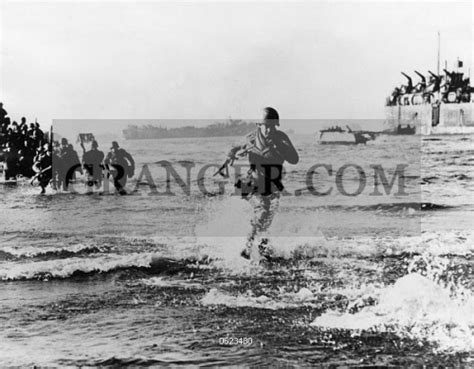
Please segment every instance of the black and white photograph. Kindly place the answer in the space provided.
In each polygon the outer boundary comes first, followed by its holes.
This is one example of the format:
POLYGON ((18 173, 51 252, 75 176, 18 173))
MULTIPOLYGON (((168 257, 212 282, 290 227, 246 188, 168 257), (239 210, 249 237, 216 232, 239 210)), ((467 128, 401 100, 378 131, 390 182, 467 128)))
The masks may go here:
POLYGON ((474 17, 472 1, 305 0, 301 1, 115 0, 91 1, 0 0, 0 367, 469 367, 474 365, 474 88, 470 80, 474 65, 473 38, 474 17))

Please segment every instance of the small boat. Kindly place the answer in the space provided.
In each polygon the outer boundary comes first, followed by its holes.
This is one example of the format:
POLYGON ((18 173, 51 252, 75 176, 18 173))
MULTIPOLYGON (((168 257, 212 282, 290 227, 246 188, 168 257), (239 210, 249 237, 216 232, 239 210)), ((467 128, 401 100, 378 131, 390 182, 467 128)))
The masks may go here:
POLYGON ((339 126, 333 127, 321 130, 320 131, 319 143, 324 144, 365 144, 369 141, 375 139, 376 132, 364 131, 354 131, 347 125, 345 129, 339 126))

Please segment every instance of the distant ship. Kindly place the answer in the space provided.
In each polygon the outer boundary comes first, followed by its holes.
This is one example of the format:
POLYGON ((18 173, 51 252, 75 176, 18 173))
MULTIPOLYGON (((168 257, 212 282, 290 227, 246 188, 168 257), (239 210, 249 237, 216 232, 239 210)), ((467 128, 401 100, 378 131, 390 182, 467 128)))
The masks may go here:
POLYGON ((377 133, 368 131, 354 131, 347 125, 345 129, 339 126, 336 126, 321 130, 320 129, 319 144, 343 144, 347 145, 356 144, 365 144, 369 141, 374 139, 377 133))
POLYGON ((184 138, 195 137, 213 137, 236 136, 244 136, 255 130, 255 123, 231 119, 227 122, 223 123, 215 123, 204 127, 186 126, 182 127, 170 128, 152 125, 142 126, 130 125, 122 131, 126 140, 148 139, 184 138))

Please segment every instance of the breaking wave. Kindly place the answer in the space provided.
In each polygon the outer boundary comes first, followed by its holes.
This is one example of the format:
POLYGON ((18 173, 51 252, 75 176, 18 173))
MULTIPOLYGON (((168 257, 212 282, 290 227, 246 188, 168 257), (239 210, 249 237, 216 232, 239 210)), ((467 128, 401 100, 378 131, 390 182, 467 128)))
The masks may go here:
POLYGON ((381 203, 365 205, 326 205, 309 208, 307 209, 316 210, 324 209, 336 211, 339 210, 356 211, 381 212, 391 213, 408 212, 409 215, 413 214, 417 211, 431 211, 444 210, 454 208, 454 206, 450 205, 439 204, 428 202, 392 202, 388 203, 381 203))
POLYGON ((6 281, 21 280, 48 280, 52 278, 64 279, 73 276, 86 275, 96 273, 103 273, 130 268, 150 268, 153 254, 131 254, 129 255, 109 255, 92 258, 84 258, 74 257, 66 259, 61 259, 42 261, 19 263, 10 263, 3 265, 0 271, 0 280, 6 281))
POLYGON ((102 246, 95 246, 84 244, 77 244, 66 247, 68 248, 46 247, 39 248, 35 247, 30 247, 22 245, 21 247, 4 247, 0 252, 0 261, 5 260, 16 260, 26 258, 65 258, 96 253, 102 253, 108 251, 110 247, 102 246))
POLYGON ((442 259, 423 256, 414 259, 408 269, 408 274, 400 278, 392 285, 370 289, 366 287, 359 291, 357 298, 353 298, 351 302, 344 312, 330 310, 318 317, 312 322, 310 326, 334 329, 344 329, 354 331, 354 335, 363 331, 388 332, 394 333, 399 336, 433 344, 435 351, 452 352, 468 352, 474 350, 473 332, 474 326, 474 318, 472 314, 474 307, 474 300, 470 292, 459 280, 445 275, 449 262, 442 259), (419 264, 421 260, 425 260, 424 270, 420 271, 419 264))
POLYGON ((110 254, 87 258, 75 257, 64 259, 57 259, 41 261, 31 261, 19 263, 5 263, 1 265, 0 276, 0 280, 4 281, 27 280, 38 280, 47 281, 51 279, 64 279, 72 277, 81 277, 99 274, 103 274, 121 271, 140 271, 146 274, 154 275, 159 274, 174 274, 184 271, 191 271, 202 268, 209 268, 212 264, 212 260, 205 258, 190 257, 179 259, 161 256, 154 253, 135 253, 124 255, 110 254))
POLYGON ((278 298, 272 298, 264 294, 262 294, 255 296, 252 291, 249 291, 244 294, 233 295, 219 290, 215 288, 211 289, 201 300, 201 303, 206 306, 213 305, 223 305, 229 307, 247 307, 273 310, 291 308, 297 308, 303 306, 318 306, 311 302, 316 298, 308 288, 303 287, 297 293, 282 293, 278 295, 278 298))

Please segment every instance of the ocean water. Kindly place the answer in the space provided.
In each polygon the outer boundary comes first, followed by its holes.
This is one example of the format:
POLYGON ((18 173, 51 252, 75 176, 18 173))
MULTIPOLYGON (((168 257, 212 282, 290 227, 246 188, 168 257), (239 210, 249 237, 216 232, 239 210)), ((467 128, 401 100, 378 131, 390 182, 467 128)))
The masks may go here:
POLYGON ((120 142, 137 160, 135 176, 128 184, 129 196, 118 196, 103 189, 87 196, 80 178, 74 186, 77 193, 52 192, 40 197, 39 189, 24 182, 14 187, 0 186, 0 364, 5 365, 230 365, 472 365, 474 314, 472 259, 474 250, 473 219, 473 136, 425 137, 382 136, 365 146, 321 146, 311 136, 292 136, 301 158, 297 166, 286 165, 286 192, 268 235, 274 255, 272 261, 248 261, 238 257, 250 225, 251 205, 233 194, 233 180, 214 176, 212 167, 200 176, 199 171, 207 164, 220 164, 228 147, 239 139, 235 138, 149 140, 120 142), (373 165, 381 165, 390 179, 398 163, 406 165, 403 194, 395 189, 375 195, 373 165), (191 167, 188 193, 171 177, 167 181, 164 160, 185 180, 187 166, 191 167), (151 194, 150 177, 161 194, 168 183, 174 196, 151 194), (308 178, 320 192, 333 189, 328 196, 316 196, 308 190, 308 178), (323 168, 310 168, 318 164, 331 165, 332 175, 323 168), (343 166, 349 165, 343 176, 336 175, 343 166))

